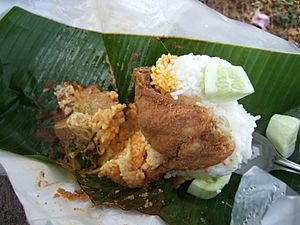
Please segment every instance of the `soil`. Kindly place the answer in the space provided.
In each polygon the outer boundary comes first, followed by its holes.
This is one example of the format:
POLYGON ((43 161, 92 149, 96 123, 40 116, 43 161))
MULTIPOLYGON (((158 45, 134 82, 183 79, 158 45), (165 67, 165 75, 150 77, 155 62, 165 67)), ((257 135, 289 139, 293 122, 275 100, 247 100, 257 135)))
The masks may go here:
POLYGON ((267 28, 267 31, 278 36, 283 38, 299 46, 300 42, 300 0, 234 0, 202 0, 203 3, 229 17, 243 22, 250 23, 256 9, 259 8, 261 12, 269 16, 271 20, 270 24, 267 28))
POLYGON ((23 207, 15 194, 13 189, 7 176, 1 176, 0 174, 0 224, 11 225, 29 225, 26 220, 26 219, 23 207))

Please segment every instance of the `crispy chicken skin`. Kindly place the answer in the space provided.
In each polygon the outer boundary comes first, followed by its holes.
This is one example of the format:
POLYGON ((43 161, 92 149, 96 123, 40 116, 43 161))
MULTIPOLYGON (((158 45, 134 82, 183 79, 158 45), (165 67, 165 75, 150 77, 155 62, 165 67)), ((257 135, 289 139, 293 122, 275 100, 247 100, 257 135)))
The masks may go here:
POLYGON ((133 77, 135 84, 135 102, 137 106, 137 110, 138 122, 142 132, 147 140, 153 148, 168 158, 168 162, 164 166, 166 170, 173 169, 187 170, 204 169, 222 162, 234 151, 234 144, 230 134, 225 132, 217 126, 217 119, 211 110, 201 106, 182 103, 174 100, 170 97, 157 92, 150 86, 150 68, 143 67, 134 69, 133 73, 133 77))

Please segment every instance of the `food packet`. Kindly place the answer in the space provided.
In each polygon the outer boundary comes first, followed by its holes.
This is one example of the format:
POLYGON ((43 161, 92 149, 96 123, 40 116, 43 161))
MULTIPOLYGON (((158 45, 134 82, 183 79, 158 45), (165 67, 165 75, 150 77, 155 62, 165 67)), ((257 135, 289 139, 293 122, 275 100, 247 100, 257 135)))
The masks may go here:
MULTIPOLYGON (((175 36, 200 39, 253 47, 299 54, 300 50, 295 46, 282 39, 255 27, 226 17, 196 0, 164 0, 158 1, 150 0, 48 0, 0 0, 0 13, 5 13, 13 6, 19 6, 38 14, 72 26, 103 32, 129 33, 165 36, 175 36)), ((136 212, 125 212, 119 209, 102 207, 95 209, 88 207, 92 202, 84 203, 77 202, 71 203, 62 198, 52 199, 58 187, 73 189, 78 188, 76 181, 70 178, 71 174, 67 171, 32 159, 6 152, 0 150, 0 162, 4 167, 16 193, 24 207, 27 218, 30 224, 46 225, 70 222, 77 224, 115 224, 145 224, 153 225, 165 223, 156 216, 146 216, 136 212), (41 174, 37 168, 43 168, 47 179, 58 186, 50 186, 42 188, 37 186, 41 174)))

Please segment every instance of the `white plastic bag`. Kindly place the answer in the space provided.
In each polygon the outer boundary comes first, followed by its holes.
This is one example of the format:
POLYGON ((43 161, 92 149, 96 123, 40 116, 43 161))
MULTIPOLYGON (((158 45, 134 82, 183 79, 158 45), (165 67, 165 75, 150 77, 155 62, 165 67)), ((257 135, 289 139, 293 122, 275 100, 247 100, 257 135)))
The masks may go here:
POLYGON ((300 50, 294 45, 285 40, 264 31, 254 26, 230 19, 203 4, 198 0, 92 0, 1 0, 0 5, 0 12, 5 10, 13 5, 17 5, 36 13, 69 25, 104 32, 143 34, 154 35, 175 36, 193 38, 253 47, 300 54, 300 50))

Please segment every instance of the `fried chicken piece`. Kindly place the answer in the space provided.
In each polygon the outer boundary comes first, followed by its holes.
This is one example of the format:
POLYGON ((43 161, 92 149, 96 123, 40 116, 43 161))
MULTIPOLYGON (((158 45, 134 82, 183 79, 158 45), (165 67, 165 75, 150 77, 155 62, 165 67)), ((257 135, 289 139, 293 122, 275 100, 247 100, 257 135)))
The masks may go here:
POLYGON ((164 164, 165 170, 176 169, 185 170, 204 169, 208 167, 222 162, 234 151, 234 144, 230 134, 220 129, 217 125, 217 119, 214 114, 210 109, 201 106, 182 103, 174 100, 170 97, 156 92, 150 85, 151 80, 150 76, 151 72, 149 68, 144 67, 135 69, 132 76, 135 82, 135 102, 137 106, 137 113, 139 126, 146 139, 154 149, 163 155, 168 158, 168 163, 164 164))

